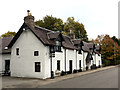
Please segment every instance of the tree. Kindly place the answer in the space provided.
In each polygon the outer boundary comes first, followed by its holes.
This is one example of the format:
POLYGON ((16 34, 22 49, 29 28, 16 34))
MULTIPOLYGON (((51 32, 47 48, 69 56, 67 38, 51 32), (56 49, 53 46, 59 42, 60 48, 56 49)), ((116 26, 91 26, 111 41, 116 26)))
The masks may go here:
POLYGON ((70 30, 75 34, 76 38, 83 38, 84 41, 88 41, 87 34, 86 30, 85 29, 83 24, 78 22, 74 20, 74 17, 70 17, 66 19, 68 20, 65 22, 63 22, 63 20, 59 18, 53 17, 52 15, 50 16, 46 15, 43 19, 44 20, 39 20, 35 22, 35 24, 41 27, 49 29, 55 31, 62 31, 62 34, 66 35, 70 35, 70 30))
POLYGON ((113 36, 112 38, 114 41, 115 42, 120 46, 120 42, 119 41, 116 37, 117 36, 113 36))
POLYGON ((62 19, 51 16, 53 15, 49 16, 47 15, 42 19, 44 20, 39 20, 35 22, 35 24, 41 27, 51 30, 56 31, 56 30, 61 31, 63 30, 63 25, 64 27, 63 20, 62 19))
POLYGON ((1 35, 1 37, 4 37, 2 38, 7 37, 12 37, 16 35, 16 32, 14 32, 8 31, 8 32, 1 35))
MULTIPOLYGON (((114 41, 113 38, 112 39, 109 35, 105 35, 101 41, 101 54, 104 55, 104 60, 109 60, 110 62, 110 64, 116 64, 117 60, 118 62, 120 58, 120 47, 117 42, 114 41)), ((98 38, 95 40, 98 40, 99 42, 98 38)))
POLYGON ((84 41, 88 41, 87 34, 86 30, 85 29, 83 24, 78 22, 79 21, 75 21, 74 17, 69 17, 65 23, 64 24, 64 31, 68 33, 69 35, 71 29, 72 31, 75 35, 76 38, 83 38, 84 41))
POLYGON ((96 39, 94 40, 93 40, 95 44, 100 44, 101 46, 102 42, 102 41, 105 35, 98 35, 96 39))

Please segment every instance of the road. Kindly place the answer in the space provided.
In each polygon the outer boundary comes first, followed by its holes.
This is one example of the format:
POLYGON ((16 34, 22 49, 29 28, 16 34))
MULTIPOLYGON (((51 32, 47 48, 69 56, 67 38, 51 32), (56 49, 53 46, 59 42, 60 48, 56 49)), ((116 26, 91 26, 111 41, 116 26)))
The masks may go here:
MULTIPOLYGON (((65 78, 69 77, 69 75, 57 77, 54 79, 50 79, 42 80, 38 79, 22 78, 8 77, 4 77, 2 78, 2 82, 3 88, 118 88, 118 67, 112 67, 114 68, 104 69, 101 71, 100 72, 98 68, 97 70, 99 71, 95 72, 89 73, 86 72, 90 72, 92 71, 82 72, 81 72, 77 74, 70 74, 70 76, 77 75, 79 76, 69 78, 67 79, 63 79, 61 78, 65 78), (81 74, 83 73, 88 73, 86 74, 81 74), (79 75, 80 74, 82 75, 79 75)), ((120 71, 120 66, 119 69, 120 71)))
POLYGON ((50 84, 38 87, 41 88, 118 88, 118 67, 110 69, 107 70, 104 70, 102 71, 89 74, 77 77, 65 80, 50 84))

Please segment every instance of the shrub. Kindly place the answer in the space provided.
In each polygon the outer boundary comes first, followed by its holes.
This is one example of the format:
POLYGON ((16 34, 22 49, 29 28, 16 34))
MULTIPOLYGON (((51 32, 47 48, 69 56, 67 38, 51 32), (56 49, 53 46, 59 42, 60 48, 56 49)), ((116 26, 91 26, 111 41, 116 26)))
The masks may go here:
POLYGON ((112 64, 111 63, 110 60, 103 60, 103 64, 104 66, 108 66, 112 64))

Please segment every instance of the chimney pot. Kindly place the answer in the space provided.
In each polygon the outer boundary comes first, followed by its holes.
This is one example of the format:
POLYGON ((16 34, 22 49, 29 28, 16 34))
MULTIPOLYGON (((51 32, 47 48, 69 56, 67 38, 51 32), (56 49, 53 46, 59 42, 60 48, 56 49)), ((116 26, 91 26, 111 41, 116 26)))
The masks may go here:
POLYGON ((30 10, 27 10, 28 14, 25 18, 24 16, 24 21, 25 23, 30 25, 30 26, 34 28, 35 25, 34 20, 34 16, 31 15, 30 10))

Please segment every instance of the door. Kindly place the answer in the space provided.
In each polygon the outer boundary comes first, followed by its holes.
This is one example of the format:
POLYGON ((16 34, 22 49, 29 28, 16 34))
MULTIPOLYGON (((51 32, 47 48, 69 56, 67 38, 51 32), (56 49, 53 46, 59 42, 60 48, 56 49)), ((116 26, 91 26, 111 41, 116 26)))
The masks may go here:
POLYGON ((9 74, 10 72, 10 60, 5 60, 5 74, 9 74))
POLYGON ((70 60, 69 63, 69 70, 72 74, 72 60, 70 60))
POLYGON ((81 60, 79 60, 79 69, 81 69, 81 60))

